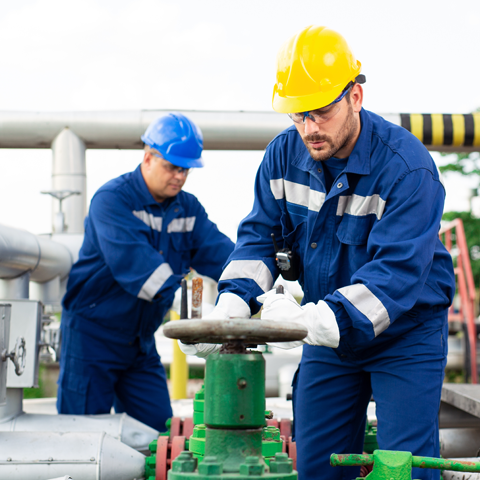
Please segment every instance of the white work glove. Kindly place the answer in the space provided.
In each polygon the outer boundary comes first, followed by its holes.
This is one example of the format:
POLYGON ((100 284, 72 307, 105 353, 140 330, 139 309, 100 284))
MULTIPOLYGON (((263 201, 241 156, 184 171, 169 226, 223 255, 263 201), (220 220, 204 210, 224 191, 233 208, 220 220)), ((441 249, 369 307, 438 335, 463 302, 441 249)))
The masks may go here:
MULTIPOLYGON (((249 318, 251 314, 250 309, 247 303, 237 295, 230 293, 221 294, 215 307, 210 314, 206 315, 202 320, 226 320, 234 318, 249 318)), ((197 357, 204 358, 211 354, 219 351, 222 345, 201 343, 197 344, 185 344, 178 340, 178 344, 182 352, 188 355, 196 355, 197 357)))
POLYGON ((335 315, 326 302, 320 300, 317 304, 309 303, 301 307, 287 290, 285 294, 277 294, 275 289, 274 289, 256 298, 263 306, 261 319, 282 322, 288 322, 299 323, 307 328, 308 334, 303 340, 290 342, 268 343, 269 344, 284 349, 290 349, 305 344, 337 348, 339 344, 340 334, 335 315))

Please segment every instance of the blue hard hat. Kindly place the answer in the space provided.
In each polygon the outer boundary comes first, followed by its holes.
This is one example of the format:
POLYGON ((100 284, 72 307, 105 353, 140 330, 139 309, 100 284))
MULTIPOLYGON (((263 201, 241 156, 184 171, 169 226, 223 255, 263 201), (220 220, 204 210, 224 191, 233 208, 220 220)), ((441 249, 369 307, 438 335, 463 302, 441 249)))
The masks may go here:
POLYGON ((141 138, 146 145, 159 151, 164 159, 176 166, 186 168, 203 167, 204 163, 201 156, 203 148, 203 137, 200 128, 184 115, 178 112, 174 112, 157 119, 151 123, 141 138))

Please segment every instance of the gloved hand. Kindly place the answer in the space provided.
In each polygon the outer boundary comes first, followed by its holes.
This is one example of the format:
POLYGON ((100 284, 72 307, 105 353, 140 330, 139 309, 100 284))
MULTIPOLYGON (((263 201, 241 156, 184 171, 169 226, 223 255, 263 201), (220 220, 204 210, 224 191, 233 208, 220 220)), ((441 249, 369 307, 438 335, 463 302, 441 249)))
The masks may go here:
MULTIPOLYGON (((239 317, 242 318, 249 318, 251 314, 250 309, 247 303, 237 295, 230 293, 221 294, 215 307, 211 313, 202 318, 205 320, 226 320, 239 317)), ((187 355, 195 355, 201 358, 206 358, 207 356, 220 350, 221 346, 222 345, 201 343, 197 344, 185 344, 178 340, 178 344, 183 353, 187 355)))
POLYGON ((285 349, 290 349, 305 344, 337 348, 339 344, 340 334, 335 315, 326 302, 320 300, 317 304, 309 303, 301 307, 288 291, 284 294, 278 294, 274 289, 256 298, 263 306, 261 317, 262 320, 293 322, 304 325, 308 331, 308 335, 303 340, 290 342, 268 343, 270 345, 285 349))

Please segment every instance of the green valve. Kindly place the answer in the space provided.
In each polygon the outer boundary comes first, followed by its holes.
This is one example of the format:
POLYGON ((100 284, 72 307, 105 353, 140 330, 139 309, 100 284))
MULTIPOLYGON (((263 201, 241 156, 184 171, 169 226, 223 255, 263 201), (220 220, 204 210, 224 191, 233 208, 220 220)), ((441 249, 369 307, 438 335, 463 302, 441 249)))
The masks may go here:
POLYGON ((205 396, 209 399, 205 406, 205 423, 207 427, 232 429, 259 428, 265 426, 265 362, 263 356, 258 353, 249 353, 247 354, 235 354, 211 355, 207 358, 208 363, 205 380, 205 396))
POLYGON ((332 454, 330 460, 331 466, 350 466, 373 465, 373 470, 368 476, 368 480, 411 480, 411 467, 422 468, 426 468, 467 472, 480 472, 480 463, 452 460, 447 460, 438 458, 414 456, 409 452, 388 451, 382 450, 375 450, 372 455, 368 454, 361 455, 359 454, 332 454))

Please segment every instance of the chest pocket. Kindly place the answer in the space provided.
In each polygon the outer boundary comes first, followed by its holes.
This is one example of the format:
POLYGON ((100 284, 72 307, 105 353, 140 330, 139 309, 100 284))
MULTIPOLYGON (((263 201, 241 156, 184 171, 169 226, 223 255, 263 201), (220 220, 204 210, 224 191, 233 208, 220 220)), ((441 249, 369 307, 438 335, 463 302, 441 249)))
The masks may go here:
POLYGON ((344 214, 337 230, 337 238, 342 244, 353 245, 363 245, 367 243, 369 234, 376 219, 376 215, 355 216, 347 214, 344 214))

